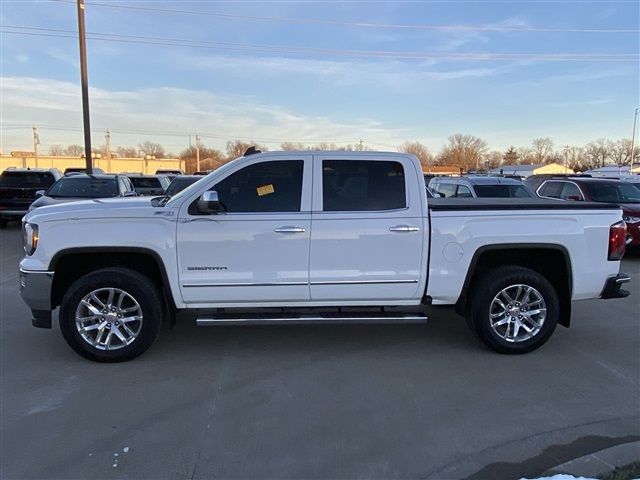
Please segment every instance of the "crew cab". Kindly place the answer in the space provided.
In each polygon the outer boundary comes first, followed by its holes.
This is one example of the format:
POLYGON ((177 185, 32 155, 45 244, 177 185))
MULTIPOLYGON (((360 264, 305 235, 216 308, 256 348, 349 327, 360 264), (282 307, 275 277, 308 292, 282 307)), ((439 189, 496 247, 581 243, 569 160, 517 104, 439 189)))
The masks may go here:
POLYGON ((32 310, 33 326, 51 328, 53 310, 59 307, 59 324, 65 340, 79 354, 95 361, 112 362, 132 359, 149 348, 159 334, 161 323, 192 315, 198 325, 300 322, 424 322, 426 305, 449 306, 465 316, 473 332, 489 347, 500 353, 526 353, 547 342, 558 323, 569 327, 572 300, 624 297, 630 293, 620 287, 631 279, 619 271, 627 230, 618 205, 536 199, 496 199, 428 198, 419 160, 413 155, 398 153, 304 151, 248 154, 215 170, 173 197, 102 199, 36 209, 25 217, 23 226, 26 257, 20 263, 21 296, 32 310))

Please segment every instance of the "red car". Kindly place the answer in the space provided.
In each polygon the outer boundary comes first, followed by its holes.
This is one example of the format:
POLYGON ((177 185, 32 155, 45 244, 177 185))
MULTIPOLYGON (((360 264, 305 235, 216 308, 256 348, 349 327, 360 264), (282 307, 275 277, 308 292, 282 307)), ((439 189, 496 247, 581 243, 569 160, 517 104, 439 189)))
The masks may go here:
POLYGON ((614 179, 579 177, 558 177, 545 180, 536 191, 539 197, 578 201, 587 201, 619 204, 623 211, 623 219, 627 224, 627 230, 632 239, 630 245, 635 246, 640 246, 640 189, 631 183, 614 179))

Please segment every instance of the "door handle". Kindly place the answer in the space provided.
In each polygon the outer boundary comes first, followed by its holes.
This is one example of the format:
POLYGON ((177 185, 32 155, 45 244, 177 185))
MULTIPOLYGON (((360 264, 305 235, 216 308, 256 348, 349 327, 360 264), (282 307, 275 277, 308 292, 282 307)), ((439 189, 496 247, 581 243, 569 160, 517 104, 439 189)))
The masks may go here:
POLYGON ((399 225, 391 227, 388 229, 392 232, 416 232, 420 230, 419 227, 406 225, 399 225))
POLYGON ((306 229, 301 227, 289 226, 282 226, 284 227, 279 227, 274 229, 274 232, 279 233, 302 233, 306 232, 306 229))

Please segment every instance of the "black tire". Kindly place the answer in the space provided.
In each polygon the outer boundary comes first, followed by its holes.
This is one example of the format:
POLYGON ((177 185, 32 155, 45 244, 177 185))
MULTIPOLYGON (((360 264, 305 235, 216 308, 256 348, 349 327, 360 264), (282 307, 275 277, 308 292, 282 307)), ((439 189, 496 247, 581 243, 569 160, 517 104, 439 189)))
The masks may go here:
POLYGON ((154 342, 157 338, 161 329, 163 314, 163 302, 156 286, 148 277, 129 269, 116 267, 101 269, 81 277, 70 287, 62 299, 59 316, 60 329, 66 341, 73 350, 85 358, 99 362, 121 362, 130 360, 144 353, 154 342), (102 350, 92 345, 81 336, 76 325, 75 316, 76 310, 82 299, 91 292, 101 288, 115 288, 123 290, 137 301, 141 310, 143 319, 137 337, 129 344, 115 350, 102 350))
MULTIPOLYGON (((535 350, 544 344, 551 336, 556 328, 559 316, 560 305, 557 292, 548 280, 537 272, 527 268, 516 266, 504 266, 495 268, 477 278, 472 286, 467 305, 466 314, 467 323, 484 344, 496 352, 506 354, 522 354, 535 350), (540 329, 533 337, 516 342, 508 341, 492 328, 490 314, 494 298, 504 289, 514 285, 525 285, 533 287, 542 297, 546 306, 546 317, 540 329)), ((527 328, 532 328, 530 323, 527 328)), ((511 332, 515 332, 515 327, 511 332)))

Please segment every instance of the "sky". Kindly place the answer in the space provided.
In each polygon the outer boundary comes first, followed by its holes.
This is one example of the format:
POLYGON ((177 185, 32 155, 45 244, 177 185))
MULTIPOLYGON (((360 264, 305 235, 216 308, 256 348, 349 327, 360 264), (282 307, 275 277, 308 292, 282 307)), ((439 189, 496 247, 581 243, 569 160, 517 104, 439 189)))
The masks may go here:
MULTIPOLYGON (((630 138, 635 108, 640 105, 640 2, 632 1, 350 1, 182 1, 86 0, 88 71, 93 145, 103 145, 105 128, 110 128, 112 148, 149 141, 160 142, 169 152, 180 153, 199 133, 205 146, 223 149, 228 139, 254 140, 275 151, 282 142, 354 144, 362 140, 369 149, 394 150, 405 140, 421 142, 436 153, 454 132, 480 136, 495 150, 528 145, 536 137, 552 137, 556 146, 581 145, 599 138, 630 138)), ((0 5, 0 119, 2 152, 32 149, 32 126, 38 126, 41 153, 54 144, 83 144, 76 6, 74 0, 1 0, 0 5)))

